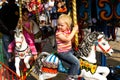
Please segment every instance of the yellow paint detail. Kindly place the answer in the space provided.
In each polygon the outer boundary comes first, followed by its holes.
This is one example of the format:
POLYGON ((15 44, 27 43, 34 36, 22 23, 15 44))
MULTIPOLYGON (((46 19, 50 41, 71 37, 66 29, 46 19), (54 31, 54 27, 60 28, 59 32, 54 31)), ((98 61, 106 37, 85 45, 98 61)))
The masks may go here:
POLYGON ((93 64, 88 62, 88 61, 81 59, 80 60, 80 68, 83 69, 84 69, 88 72, 89 70, 93 75, 95 73, 97 68, 97 64, 93 64))

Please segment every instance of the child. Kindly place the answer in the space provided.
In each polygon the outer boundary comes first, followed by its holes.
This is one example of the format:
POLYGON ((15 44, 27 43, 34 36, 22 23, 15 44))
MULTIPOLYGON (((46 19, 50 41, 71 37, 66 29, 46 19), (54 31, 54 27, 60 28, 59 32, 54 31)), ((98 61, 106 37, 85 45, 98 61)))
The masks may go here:
MULTIPOLYGON (((22 24, 23 26, 22 25, 23 29, 23 33, 28 44, 31 50, 32 54, 33 54, 35 59, 37 58, 37 51, 35 47, 35 46, 34 42, 35 44, 34 39, 33 28, 33 24, 32 20, 29 19, 29 14, 28 16, 29 12, 27 9, 28 8, 23 8, 22 11, 22 20, 23 21, 19 20, 18 25, 19 25, 22 24)), ((13 42, 9 44, 8 48, 8 52, 13 52, 14 50, 15 43, 13 40, 13 42)), ((18 27, 20 26, 16 26, 18 27)))
POLYGON ((56 36, 57 50, 59 58, 66 62, 70 65, 70 70, 69 68, 68 76, 67 80, 77 80, 77 77, 79 69, 80 68, 79 61, 73 54, 74 53, 72 49, 72 39, 77 31, 78 31, 78 25, 74 25, 76 26, 72 28, 74 29, 71 31, 71 27, 72 21, 71 17, 65 14, 61 14, 58 19, 58 23, 57 27, 56 36))

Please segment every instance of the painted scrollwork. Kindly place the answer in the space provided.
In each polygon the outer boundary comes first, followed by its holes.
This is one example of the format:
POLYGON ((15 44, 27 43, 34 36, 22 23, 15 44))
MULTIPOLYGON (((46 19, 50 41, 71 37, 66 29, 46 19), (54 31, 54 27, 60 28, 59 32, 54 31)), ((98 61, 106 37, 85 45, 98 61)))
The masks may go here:
POLYGON ((116 0, 116 2, 114 4, 114 9, 113 7, 114 11, 113 9, 114 16, 118 19, 120 19, 120 0, 116 0))
POLYGON ((113 15, 112 8, 112 2, 111 4, 110 0, 98 0, 98 4, 97 2, 99 8, 103 8, 99 13, 100 18, 103 20, 108 20, 112 19, 113 15), (107 10, 109 9, 105 9, 106 7, 110 9, 110 11, 107 10))
MULTIPOLYGON (((81 2, 84 6, 85 10, 86 9, 89 7, 88 0, 82 0, 82 2, 81 2)), ((84 11, 83 15, 84 13, 84 17, 80 18, 83 20, 87 20, 88 16, 88 12, 84 11)))

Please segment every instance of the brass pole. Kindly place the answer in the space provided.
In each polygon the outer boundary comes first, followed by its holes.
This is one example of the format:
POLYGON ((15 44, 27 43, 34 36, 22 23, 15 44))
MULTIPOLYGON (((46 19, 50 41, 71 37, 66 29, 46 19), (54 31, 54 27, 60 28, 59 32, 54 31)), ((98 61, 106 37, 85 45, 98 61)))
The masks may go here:
MULTIPOLYGON (((39 24, 39 9, 37 4, 38 2, 38 0, 36 0, 36 19, 38 26, 39 24)), ((40 0, 39 0, 40 2, 42 1, 40 0)))
MULTIPOLYGON (((21 21, 22 19, 22 0, 19 0, 19 15, 21 21)), ((22 25, 20 25, 20 28, 22 28, 22 25)))
MULTIPOLYGON (((74 26, 77 25, 77 15, 76 4, 76 0, 73 0, 72 2, 72 6, 73 12, 72 10, 73 14, 73 20, 74 26)), ((75 36, 75 47, 78 47, 79 42, 78 41, 78 33, 76 33, 75 36)))

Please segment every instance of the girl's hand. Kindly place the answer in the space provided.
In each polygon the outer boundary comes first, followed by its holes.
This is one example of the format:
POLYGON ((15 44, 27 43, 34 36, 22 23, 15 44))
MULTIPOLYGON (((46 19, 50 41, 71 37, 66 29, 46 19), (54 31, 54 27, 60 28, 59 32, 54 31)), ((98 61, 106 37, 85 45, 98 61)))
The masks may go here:
POLYGON ((37 58, 37 54, 35 55, 34 56, 34 60, 38 59, 37 58))
POLYGON ((78 25, 75 25, 73 28, 74 31, 77 32, 78 32, 78 25))

